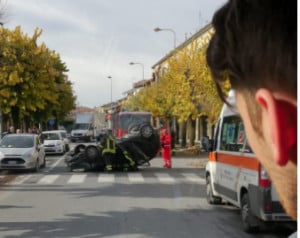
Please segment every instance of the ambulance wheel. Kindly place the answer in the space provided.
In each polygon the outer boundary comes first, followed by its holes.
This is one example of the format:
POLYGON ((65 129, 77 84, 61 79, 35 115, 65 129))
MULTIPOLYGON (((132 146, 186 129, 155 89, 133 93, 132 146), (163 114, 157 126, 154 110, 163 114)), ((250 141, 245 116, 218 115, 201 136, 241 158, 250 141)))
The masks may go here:
POLYGON ((213 191, 212 188, 210 175, 207 175, 206 180, 206 198, 208 203, 211 204, 221 204, 222 200, 221 198, 213 195, 213 191))
POLYGON ((242 196, 241 203, 241 214, 243 229, 245 232, 250 233, 257 232, 259 229, 259 221, 257 217, 253 216, 253 215, 251 212, 249 204, 249 200, 248 193, 244 193, 242 196))

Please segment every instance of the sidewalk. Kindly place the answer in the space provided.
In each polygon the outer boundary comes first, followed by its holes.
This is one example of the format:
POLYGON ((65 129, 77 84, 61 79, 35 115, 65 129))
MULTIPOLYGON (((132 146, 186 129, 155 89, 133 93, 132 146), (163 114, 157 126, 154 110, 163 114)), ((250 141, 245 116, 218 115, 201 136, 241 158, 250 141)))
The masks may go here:
MULTIPOLYGON (((192 151, 185 149, 177 149, 174 155, 172 155, 172 160, 173 168, 205 168, 205 166, 208 160, 208 153, 206 152, 195 153, 192 151)), ((152 166, 157 167, 161 167, 163 162, 162 163, 162 159, 160 155, 157 155, 151 162, 152 166)))
POLYGON ((175 153, 175 155, 171 157, 175 157, 190 158, 207 159, 208 157, 208 152, 202 152, 196 151, 189 149, 176 148, 175 153))
POLYGON ((184 149, 177 149, 175 153, 176 154, 172 156, 172 160, 176 163, 176 160, 179 159, 183 159, 183 161, 185 161, 188 166, 196 168, 205 168, 205 166, 208 160, 208 153, 206 152, 201 152, 195 153, 192 151, 184 149))

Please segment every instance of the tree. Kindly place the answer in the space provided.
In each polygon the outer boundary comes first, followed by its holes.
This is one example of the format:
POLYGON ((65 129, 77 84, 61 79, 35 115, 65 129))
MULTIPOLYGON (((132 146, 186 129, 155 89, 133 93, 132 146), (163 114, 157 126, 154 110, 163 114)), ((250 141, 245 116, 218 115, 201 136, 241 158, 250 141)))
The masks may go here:
MULTIPOLYGON (((195 120, 201 116, 205 116, 210 126, 216 123, 223 103, 219 97, 206 62, 206 50, 210 35, 200 40, 193 40, 190 45, 180 50, 174 51, 172 56, 169 58, 167 63, 168 67, 163 76, 154 84, 142 90, 135 96, 130 98, 130 103, 140 110, 146 109, 151 111, 154 116, 162 116, 168 119, 176 117, 184 129, 188 123, 189 130, 190 145, 193 145, 195 136, 195 120)), ((227 81, 223 86, 224 93, 228 91, 230 86, 227 81)), ((182 138, 184 138, 184 132, 182 132, 182 138)))
POLYGON ((58 54, 48 49, 44 43, 37 45, 37 38, 42 34, 42 30, 36 29, 31 37, 21 31, 21 27, 17 27, 12 31, 2 27, 0 30, 1 57, 0 64, 0 108, 3 113, 11 118, 15 127, 19 127, 21 120, 25 121, 40 122, 40 120, 47 120, 49 116, 53 113, 53 107, 60 105, 61 99, 67 100, 67 107, 59 107, 60 114, 65 113, 73 108, 74 104, 74 98, 70 83, 66 78, 67 67, 62 63, 58 54))

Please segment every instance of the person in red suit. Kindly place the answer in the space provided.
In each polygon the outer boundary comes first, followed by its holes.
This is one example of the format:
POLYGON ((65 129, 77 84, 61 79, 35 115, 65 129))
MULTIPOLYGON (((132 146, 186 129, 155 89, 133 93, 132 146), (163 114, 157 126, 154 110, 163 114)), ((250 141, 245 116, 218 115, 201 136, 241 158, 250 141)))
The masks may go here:
POLYGON ((167 129, 164 129, 161 135, 161 139, 162 155, 163 160, 165 169, 166 168, 170 168, 172 167, 171 158, 171 135, 168 131, 167 129))

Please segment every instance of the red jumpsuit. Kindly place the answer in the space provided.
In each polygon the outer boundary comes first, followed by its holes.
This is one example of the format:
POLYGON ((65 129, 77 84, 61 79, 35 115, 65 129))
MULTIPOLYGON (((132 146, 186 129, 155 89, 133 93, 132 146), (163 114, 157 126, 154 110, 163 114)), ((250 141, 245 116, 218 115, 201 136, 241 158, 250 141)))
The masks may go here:
POLYGON ((170 168, 172 167, 171 158, 171 134, 167 132, 166 132, 161 136, 162 152, 162 156, 164 164, 164 167, 170 168))

